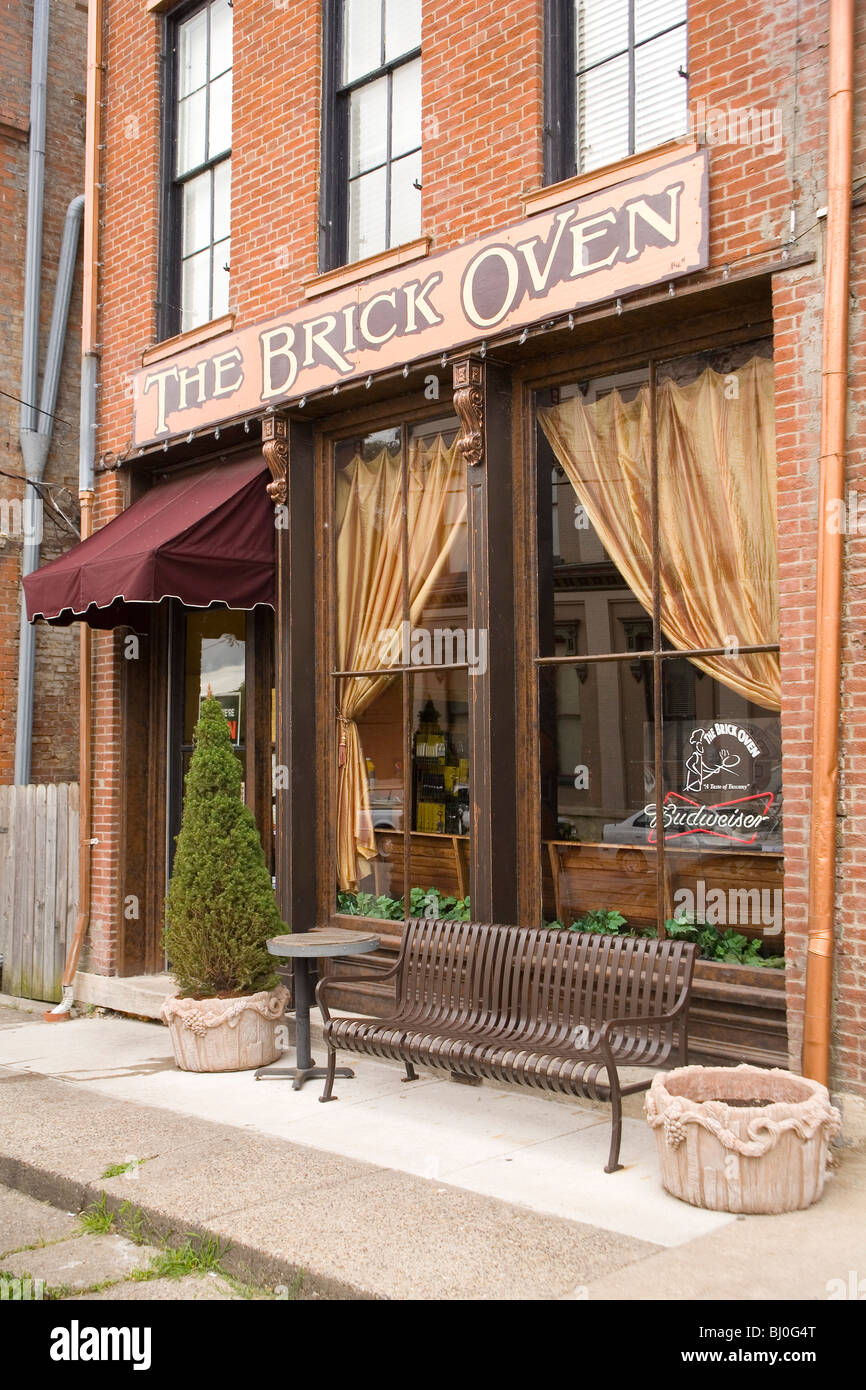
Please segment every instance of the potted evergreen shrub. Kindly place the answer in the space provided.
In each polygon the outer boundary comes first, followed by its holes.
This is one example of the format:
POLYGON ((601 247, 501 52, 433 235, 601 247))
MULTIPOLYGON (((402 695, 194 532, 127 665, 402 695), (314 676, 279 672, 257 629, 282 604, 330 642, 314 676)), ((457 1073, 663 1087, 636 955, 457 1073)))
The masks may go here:
POLYGON ((194 735, 195 746, 186 780, 182 821, 166 905, 165 947, 179 993, 163 1005, 162 1018, 168 1024, 178 1067, 192 1071, 224 1071, 256 1068, 278 1059, 276 1028, 285 1011, 289 993, 279 982, 266 947, 267 939, 286 930, 281 921, 257 826, 241 797, 242 770, 232 748, 228 726, 221 706, 208 693, 194 735))

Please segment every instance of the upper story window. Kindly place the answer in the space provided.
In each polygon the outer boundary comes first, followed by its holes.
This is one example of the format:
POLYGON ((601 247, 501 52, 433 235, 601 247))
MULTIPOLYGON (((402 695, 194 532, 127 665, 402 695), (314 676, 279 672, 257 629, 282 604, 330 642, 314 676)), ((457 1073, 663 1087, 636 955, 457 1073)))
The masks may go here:
POLYGON ((418 237, 421 226, 421 0, 331 0, 326 8, 322 162, 322 269, 353 262, 418 237))
POLYGON ((687 127, 687 0, 548 0, 546 59, 546 149, 548 182, 590 171, 661 144, 684 133, 687 127))
POLYGON ((172 129, 169 138, 171 164, 165 273, 168 306, 165 328, 168 333, 189 330, 227 312, 229 299, 232 111, 232 0, 210 0, 170 23, 172 129))

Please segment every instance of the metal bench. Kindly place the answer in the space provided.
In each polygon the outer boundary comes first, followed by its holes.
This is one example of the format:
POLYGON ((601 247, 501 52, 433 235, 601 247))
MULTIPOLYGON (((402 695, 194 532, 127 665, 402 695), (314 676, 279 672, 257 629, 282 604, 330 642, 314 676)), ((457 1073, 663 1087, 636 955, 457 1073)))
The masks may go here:
POLYGON ((612 1138, 606 1173, 618 1170, 622 1124, 621 1096, 649 1088, 648 1079, 621 1084, 617 1068, 686 1065, 688 1010, 696 947, 679 941, 657 941, 566 931, 416 919, 407 921, 396 966, 375 978, 396 983, 395 1011, 385 1018, 331 1017, 326 1000, 340 979, 328 976, 316 990, 328 1051, 326 1079, 321 1101, 331 1101, 338 1049, 404 1061, 407 1081, 416 1079, 415 1064, 446 1070, 461 1078, 488 1078, 612 1102, 612 1138))

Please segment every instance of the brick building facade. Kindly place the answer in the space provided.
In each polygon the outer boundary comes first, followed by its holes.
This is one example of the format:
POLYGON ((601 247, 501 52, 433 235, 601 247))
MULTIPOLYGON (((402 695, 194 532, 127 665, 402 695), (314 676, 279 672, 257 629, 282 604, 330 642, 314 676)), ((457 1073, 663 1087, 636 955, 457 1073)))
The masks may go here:
MULTIPOLYGON (((2 452, 0 498, 12 504, 25 497, 19 435, 25 242, 27 207, 32 3, 4 0, 0 25, 0 67, 4 78, 0 101, 0 280, 3 286, 0 313, 0 436, 2 452)), ((47 87, 46 157, 40 314, 40 369, 44 364, 65 215, 70 200, 82 193, 84 176, 86 3, 56 0, 51 9, 47 87)), ((43 626, 37 633, 31 781, 36 782, 75 782, 78 775, 78 642, 76 632, 43 626)), ((74 283, 53 434, 45 475, 68 517, 77 517, 81 283, 80 270, 74 283)), ((0 783, 12 783, 15 757, 22 535, 12 527, 0 540, 0 783)), ((59 519, 45 515, 41 556, 45 562, 66 551, 75 538, 59 519)))
MULTIPOLYGON (((476 760, 486 747, 491 780, 517 801, 516 817, 492 846, 491 903, 510 875, 512 912, 529 924, 554 913, 539 902, 548 846, 539 824, 532 617, 520 617, 524 567, 538 557, 528 479, 535 464, 527 403, 550 377, 554 405, 568 380, 617 381, 651 354, 661 362, 728 349, 738 370, 740 345, 771 343, 774 376, 784 857, 784 939, 787 1040, 767 1049, 768 1058, 800 1067, 807 935, 808 857, 826 193, 828 6, 785 0, 748 7, 693 0, 687 6, 687 123, 616 160, 585 160, 581 173, 554 147, 570 85, 552 80, 571 17, 555 0, 422 4, 420 221, 404 262, 420 280, 440 255, 520 222, 547 207, 550 211, 645 176, 690 151, 708 159, 708 251, 700 269, 597 299, 535 320, 522 333, 461 334, 435 359, 407 346, 405 372, 368 369, 329 386, 262 397, 241 411, 198 412, 190 429, 170 421, 163 440, 134 432, 145 376, 233 346, 246 328, 315 309, 346 258, 322 255, 327 233, 328 96, 335 4, 235 2, 232 12, 231 244, 227 310, 179 335, 166 308, 167 203, 167 116, 179 26, 203 7, 104 0, 100 305, 101 376, 96 525, 107 523, 158 474, 255 446, 268 403, 286 412, 288 432, 308 428, 318 471, 309 509, 311 565, 327 539, 328 453, 334 440, 434 410, 424 392, 435 375, 439 415, 450 413, 451 366, 467 354, 513 393, 512 425, 503 428, 488 475, 515 497, 509 520, 516 649, 502 668, 514 682, 508 776, 490 755, 494 723, 467 736, 476 760)), ((155 625, 135 661, 125 660, 123 631, 96 633, 93 899, 89 968, 99 975, 159 969, 158 931, 166 862, 154 858, 141 828, 147 823, 165 847, 166 792, 147 773, 167 752, 146 712, 165 704, 167 627, 155 625), (143 905, 139 915, 124 914, 130 895, 143 905)), ((859 819, 866 763, 861 665, 866 541, 857 531, 846 536, 832 1082, 840 1090, 866 1096, 866 925, 859 902, 866 869, 866 839, 859 819)), ((300 720, 312 739, 310 803, 320 839, 307 845, 315 868, 300 901, 299 842, 275 853, 283 913, 304 927, 333 918, 333 779, 341 777, 328 722, 328 653, 309 635, 310 667, 276 679, 276 748, 297 747, 280 725, 308 686, 315 709, 300 720)), ((866 16, 859 12, 855 41, 855 178, 852 216, 848 488, 866 492, 863 341, 864 187, 866 16)), ((727 989, 749 1023, 716 1052, 730 1060, 757 1052, 768 989, 745 1004, 727 978, 706 992, 722 1011, 727 989)), ((394 270, 401 258, 386 256, 342 276, 348 288, 394 270)), ((277 824, 297 826, 307 802, 295 783, 291 813, 277 808, 277 824)), ((677 5, 660 5, 660 33, 684 18, 677 5)), ((293 619, 277 617, 277 665, 293 619)), ((308 592, 328 611, 318 570, 308 592)), ((592 84, 579 72, 576 85, 591 104, 592 84)), ((590 58, 605 42, 587 28, 590 58)), ((724 1024, 711 1024, 708 1036, 724 1043, 724 1024)))

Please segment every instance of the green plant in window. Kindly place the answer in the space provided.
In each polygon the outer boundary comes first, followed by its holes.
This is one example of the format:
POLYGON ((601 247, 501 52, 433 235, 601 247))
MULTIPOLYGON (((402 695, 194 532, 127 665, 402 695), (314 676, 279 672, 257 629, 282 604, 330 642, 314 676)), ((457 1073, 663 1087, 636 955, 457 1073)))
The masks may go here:
POLYGON ((624 915, 615 910, 607 909, 592 909, 571 923, 570 930, 588 932, 607 935, 615 935, 622 934, 621 929, 628 924, 624 915))
POLYGON ((761 968, 785 968, 784 956, 763 955, 762 940, 757 937, 750 938, 731 928, 721 931, 718 926, 695 920, 691 914, 682 913, 666 921, 665 930, 669 938, 696 942, 700 949, 700 958, 730 964, 739 964, 761 968))

